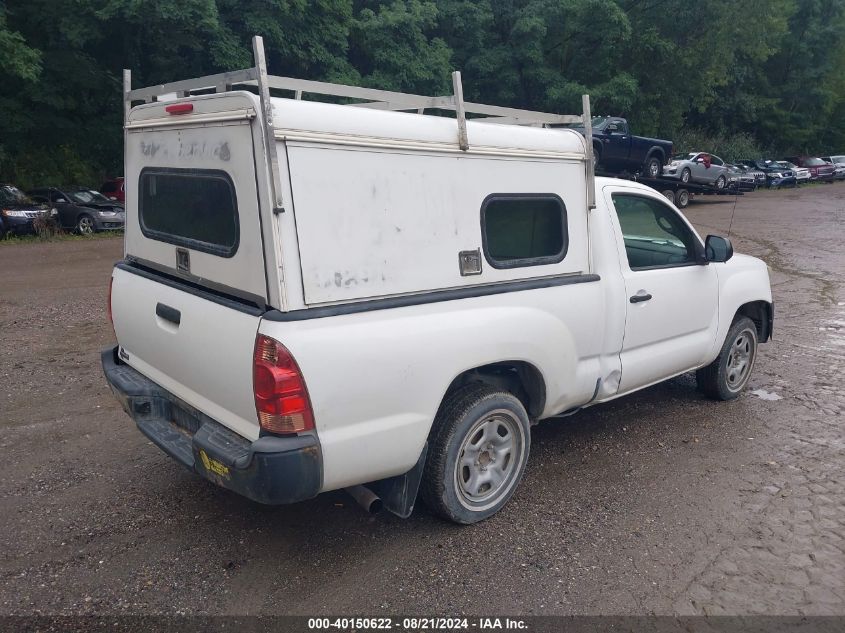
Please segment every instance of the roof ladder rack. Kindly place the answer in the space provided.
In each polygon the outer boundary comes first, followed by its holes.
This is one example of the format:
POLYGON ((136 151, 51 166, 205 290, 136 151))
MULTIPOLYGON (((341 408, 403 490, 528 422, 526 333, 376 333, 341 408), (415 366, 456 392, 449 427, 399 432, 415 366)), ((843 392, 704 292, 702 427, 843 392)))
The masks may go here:
POLYGON ((263 38, 255 36, 252 41, 256 67, 131 90, 131 73, 124 70, 124 111, 126 124, 132 103, 155 101, 165 95, 189 96, 195 92, 227 92, 239 86, 257 87, 262 110, 262 121, 268 141, 268 163, 273 175, 274 203, 277 212, 282 210, 281 190, 275 146, 269 140, 274 138, 270 90, 281 90, 293 93, 293 98, 299 100, 306 94, 329 96, 357 101, 346 106, 423 113, 427 110, 454 111, 458 127, 456 142, 462 151, 470 149, 467 133, 467 115, 474 115, 471 120, 489 123, 532 126, 569 125, 574 124, 583 126, 585 141, 585 164, 587 180, 587 204, 590 209, 595 207, 594 169, 589 95, 583 95, 581 115, 564 115, 469 102, 464 101, 460 71, 452 72, 453 95, 429 96, 270 75, 267 72, 263 38))

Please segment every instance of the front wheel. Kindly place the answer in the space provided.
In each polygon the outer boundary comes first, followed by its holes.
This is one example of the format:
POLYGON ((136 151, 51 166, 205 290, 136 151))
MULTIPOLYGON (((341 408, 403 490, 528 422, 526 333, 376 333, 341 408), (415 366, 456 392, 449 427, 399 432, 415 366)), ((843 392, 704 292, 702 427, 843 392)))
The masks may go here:
POLYGON ((77 232, 81 235, 91 235, 96 231, 96 226, 92 217, 86 214, 84 214, 79 217, 77 221, 76 228, 77 232))
POLYGON ((718 177, 715 183, 716 189, 718 190, 722 190, 725 188, 726 184, 726 179, 723 175, 718 177))
POLYGON ((684 168, 681 173, 680 178, 681 182, 685 184, 689 183, 689 182, 691 178, 691 172, 689 168, 684 168))
POLYGON ((748 382, 756 359, 758 343, 756 326, 748 317, 740 317, 732 324, 718 357, 709 365, 695 372, 699 390, 712 399, 721 400, 729 400, 737 398, 748 382))
POLYGON ((689 205, 690 197, 688 190, 682 188, 677 190, 675 198, 675 202, 676 206, 680 209, 684 209, 689 205))
POLYGON ((460 524, 471 524, 490 517, 503 507, 511 497, 523 475, 530 449, 530 422, 524 406, 513 394, 481 384, 473 384, 461 388, 447 397, 436 417, 420 490, 420 494, 430 510, 444 518, 460 524))

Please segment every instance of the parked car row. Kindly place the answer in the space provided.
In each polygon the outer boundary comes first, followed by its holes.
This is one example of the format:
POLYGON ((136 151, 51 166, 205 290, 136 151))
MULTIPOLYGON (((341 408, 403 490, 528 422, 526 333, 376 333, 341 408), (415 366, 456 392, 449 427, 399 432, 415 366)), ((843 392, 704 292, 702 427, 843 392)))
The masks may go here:
POLYGON ((675 179, 685 184, 689 183, 710 185, 719 190, 733 186, 742 189, 758 187, 772 187, 795 186, 809 181, 830 182, 840 179, 845 179, 845 156, 814 157, 804 156, 795 156, 780 160, 759 159, 755 160, 743 159, 734 164, 727 163, 717 156, 704 152, 691 152, 684 154, 676 154, 664 168, 662 174, 663 178, 675 179))
POLYGON ((96 190, 76 186, 35 188, 25 193, 13 185, 0 183, 0 236, 31 234, 37 232, 37 219, 50 217, 58 228, 87 235, 100 231, 124 229, 125 219, 123 178, 104 183, 102 188, 113 195, 107 196, 96 190))

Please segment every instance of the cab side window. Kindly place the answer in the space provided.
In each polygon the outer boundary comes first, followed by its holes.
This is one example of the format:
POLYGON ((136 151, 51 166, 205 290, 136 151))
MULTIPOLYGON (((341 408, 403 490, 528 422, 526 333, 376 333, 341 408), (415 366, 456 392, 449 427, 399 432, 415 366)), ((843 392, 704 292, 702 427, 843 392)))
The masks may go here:
POLYGON ((660 201, 646 196, 634 194, 614 193, 612 198, 622 232, 629 266, 633 270, 691 265, 696 263, 697 238, 675 210, 660 201))

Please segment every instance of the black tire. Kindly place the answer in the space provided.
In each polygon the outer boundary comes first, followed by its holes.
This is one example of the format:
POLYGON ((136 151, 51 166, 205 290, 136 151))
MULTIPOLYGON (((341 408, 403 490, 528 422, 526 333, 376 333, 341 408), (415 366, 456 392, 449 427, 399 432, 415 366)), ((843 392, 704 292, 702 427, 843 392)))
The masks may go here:
POLYGON ((671 189, 666 189, 661 191, 661 194, 668 200, 672 203, 674 204, 675 200, 675 192, 671 189))
POLYGON ((77 217, 75 228, 77 233, 81 235, 91 235, 96 232, 96 224, 91 216, 84 213, 77 217))
POLYGON ((727 183, 726 179, 724 175, 718 177, 715 183, 715 186, 717 190, 723 190, 725 187, 727 183))
POLYGON ((593 150, 593 165, 594 171, 600 168, 601 153, 600 146, 594 145, 593 150))
POLYGON ((429 441, 429 448, 420 489, 421 498, 432 512, 443 518, 459 524, 470 524, 489 518, 507 503, 521 480, 530 451, 530 421, 523 405, 513 394, 478 383, 460 388, 448 395, 437 414, 429 441))
POLYGON ((681 173, 680 178, 681 182, 685 184, 689 184, 691 177, 691 172, 689 168, 684 168, 681 173))
POLYGON ((682 209, 686 208, 689 204, 690 197, 688 190, 681 188, 676 191, 675 199, 675 203, 678 208, 682 209))
POLYGON ((644 170, 647 177, 652 178, 659 178, 662 174, 662 161, 658 156, 652 155, 646 161, 644 165, 644 170))
POLYGON ((697 385, 700 391, 710 398, 725 401, 737 398, 747 384, 753 369, 757 354, 758 342, 756 327, 751 319, 744 317, 738 317, 734 321, 728 333, 718 356, 712 363, 696 372, 697 385))

